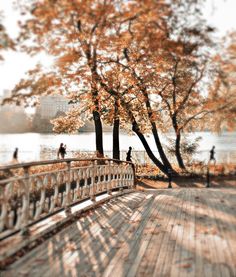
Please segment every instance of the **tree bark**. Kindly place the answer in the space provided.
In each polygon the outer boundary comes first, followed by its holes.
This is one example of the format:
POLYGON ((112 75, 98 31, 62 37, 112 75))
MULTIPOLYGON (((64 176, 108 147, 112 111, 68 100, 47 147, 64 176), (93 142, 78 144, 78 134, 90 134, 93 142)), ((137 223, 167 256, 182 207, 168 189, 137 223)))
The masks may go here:
POLYGON ((177 134, 176 132, 175 148, 175 153, 178 163, 179 167, 183 169, 185 169, 185 167, 182 157, 180 149, 181 143, 181 135, 179 131, 177 134))
POLYGON ((152 119, 153 113, 149 98, 147 91, 145 86, 143 86, 143 81, 139 78, 138 77, 140 84, 140 88, 146 100, 145 99, 145 103, 148 113, 149 120, 151 124, 152 128, 152 132, 156 145, 158 151, 163 164, 168 168, 172 170, 173 172, 173 169, 165 153, 160 140, 156 124, 152 119))
POLYGON ((93 111, 93 117, 95 128, 96 145, 97 157, 100 158, 104 157, 103 144, 103 135, 102 124, 99 112, 97 111, 93 111))
POLYGON ((114 112, 113 129, 113 159, 121 160, 120 159, 120 154, 119 137, 119 129, 120 125, 119 112, 119 102, 117 98, 115 98, 114 107, 114 112))
POLYGON ((138 125, 132 112, 128 104, 123 99, 118 96, 116 91, 112 89, 111 89, 103 82, 102 81, 98 73, 97 76, 97 77, 100 82, 101 86, 106 89, 107 92, 114 97, 118 97, 121 104, 126 110, 132 123, 132 129, 137 135, 141 141, 149 157, 153 162, 164 174, 168 176, 168 167, 162 164, 162 162, 157 159, 150 148, 144 136, 140 131, 138 125))
POLYGON ((103 144, 103 131, 100 113, 99 102, 98 98, 97 81, 97 51, 95 46, 92 51, 91 44, 85 44, 87 48, 83 51, 85 52, 92 75, 92 98, 95 108, 93 111, 93 117, 95 129, 96 147, 97 156, 98 158, 102 158, 104 157, 103 144))
POLYGON ((173 170, 173 169, 168 159, 165 154, 159 137, 156 125, 154 122, 151 123, 152 127, 152 131, 156 145, 161 159, 164 165, 168 168, 172 170, 173 170))
POLYGON ((139 130, 138 126, 136 122, 134 122, 132 128, 132 129, 137 135, 141 141, 149 157, 158 168, 166 175, 168 175, 168 167, 167 167, 160 162, 155 156, 149 146, 144 136, 139 130))
POLYGON ((175 113, 172 117, 172 124, 175 131, 176 136, 175 143, 175 154, 178 164, 180 168, 185 169, 185 167, 182 157, 180 148, 181 146, 181 134, 179 129, 178 126, 176 114, 175 113))
POLYGON ((120 155, 119 138, 119 131, 120 121, 119 119, 115 119, 113 125, 113 159, 121 160, 120 159, 120 155))

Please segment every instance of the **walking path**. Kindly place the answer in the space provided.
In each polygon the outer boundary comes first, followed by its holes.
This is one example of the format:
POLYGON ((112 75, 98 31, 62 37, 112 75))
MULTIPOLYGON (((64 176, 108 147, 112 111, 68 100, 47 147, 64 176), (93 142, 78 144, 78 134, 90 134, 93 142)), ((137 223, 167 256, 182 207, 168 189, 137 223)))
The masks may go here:
POLYGON ((228 188, 194 188, 154 189, 130 193, 111 200, 88 213, 59 232, 53 235, 0 273, 0 277, 17 276, 45 276, 112 276, 116 277, 123 276, 201 276, 227 277, 236 276, 236 185, 228 188))

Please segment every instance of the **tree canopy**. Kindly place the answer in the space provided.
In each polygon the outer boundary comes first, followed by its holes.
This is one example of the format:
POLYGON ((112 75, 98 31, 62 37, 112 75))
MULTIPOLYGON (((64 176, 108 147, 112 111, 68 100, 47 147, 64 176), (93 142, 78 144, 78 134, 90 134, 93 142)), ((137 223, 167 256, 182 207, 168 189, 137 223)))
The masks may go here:
POLYGON ((1 53, 3 50, 14 49, 14 43, 12 39, 11 39, 7 33, 6 29, 3 23, 3 18, 4 20, 3 12, 2 14, 0 9, 0 61, 4 59, 2 53, 1 53))
MULTIPOLYGON (((132 1, 118 0, 73 0, 69 1, 59 0, 26 1, 20 0, 20 8, 23 15, 27 15, 25 20, 20 23, 21 33, 17 41, 21 49, 32 55, 42 51, 54 57, 55 63, 46 73, 40 65, 29 71, 26 77, 15 87, 10 101, 32 105, 41 95, 59 93, 67 96, 72 104, 76 104, 66 115, 53 120, 55 132, 75 132, 88 119, 93 120, 95 125, 96 145, 99 155, 103 156, 102 121, 114 126, 115 148, 119 149, 117 136, 119 127, 136 133, 152 161, 165 173, 172 168, 158 134, 173 129, 175 134, 175 154, 179 166, 184 169, 185 165, 181 155, 181 133, 206 128, 206 119, 213 124, 222 124, 225 114, 235 111, 233 104, 230 108, 227 100, 229 95, 233 95, 234 81, 232 73, 236 69, 232 59, 225 60, 212 56, 210 50, 214 45, 211 34, 215 30, 209 26, 201 15, 202 1, 193 0, 189 1, 180 0, 174 1, 136 0, 132 1), (152 134, 155 141, 159 156, 153 155, 144 134, 152 134), (217 120, 211 120, 217 114, 217 120)), ((227 51, 228 55, 234 55, 235 46, 233 41, 227 51)), ((228 126, 232 125, 231 120, 227 120, 228 126)), ((119 158, 116 150, 115 156, 119 158)))

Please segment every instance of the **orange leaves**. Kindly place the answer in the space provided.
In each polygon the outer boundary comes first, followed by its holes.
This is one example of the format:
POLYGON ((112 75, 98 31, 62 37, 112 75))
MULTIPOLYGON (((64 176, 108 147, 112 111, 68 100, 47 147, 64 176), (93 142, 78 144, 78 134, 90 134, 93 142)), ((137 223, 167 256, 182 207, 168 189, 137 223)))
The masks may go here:
POLYGON ((236 33, 232 33, 230 37, 231 41, 227 48, 226 48, 219 54, 214 57, 213 60, 216 69, 215 78, 211 85, 209 89, 209 95, 211 108, 215 110, 214 121, 211 125, 212 129, 216 131, 219 131, 226 128, 229 132, 235 130, 236 124, 236 86, 235 77, 236 67, 235 63, 236 55, 236 33))
MULTIPOLYGON (((0 16, 0 51, 3 50, 10 49, 14 49, 15 45, 13 41, 14 40, 11 40, 7 33, 5 28, 1 23, 1 13, 0 16)), ((3 55, 2 57, 0 53, 0 61, 3 60, 3 55)))
POLYGON ((79 108, 77 107, 73 107, 75 108, 71 108, 68 112, 67 111, 65 116, 61 116, 51 121, 54 126, 53 129, 54 132, 59 133, 76 133, 80 127, 84 126, 84 122, 81 118, 81 112, 79 108))
MULTIPOLYGON (((23 28, 23 38, 25 48, 35 52, 41 49, 55 56, 56 62, 52 70, 46 74, 34 69, 28 73, 29 82, 19 84, 15 90, 30 89, 31 96, 62 91, 72 96, 73 100, 82 102, 84 108, 91 112, 95 109, 99 110, 107 121, 111 121, 109 117, 115 116, 114 103, 119 99, 121 104, 115 107, 119 109, 121 120, 126 125, 130 122, 132 115, 136 119, 142 131, 150 132, 150 123, 157 123, 162 130, 168 129, 172 121, 168 116, 179 107, 180 122, 192 115, 195 109, 198 113, 200 105, 197 103, 200 99, 197 89, 190 89, 198 73, 193 64, 198 59, 191 53, 196 50, 195 46, 196 40, 183 41, 178 32, 180 27, 177 21, 182 22, 180 9, 184 3, 180 0, 176 5, 176 9, 171 10, 172 5, 166 5, 164 1, 147 0, 143 1, 113 1, 75 0, 71 1, 61 0, 42 0, 37 2, 33 8, 28 8, 31 14, 31 18, 23 28), (175 61, 180 60, 174 81, 175 61), (97 97, 93 96, 96 91, 97 97)), ((72 121, 76 118, 75 113, 66 115, 66 120, 62 118, 55 122, 55 130, 60 130, 60 126, 65 124, 65 130, 73 131, 77 128, 72 121), (69 125, 74 126, 70 130, 69 125)), ((188 29, 186 25, 183 34, 188 34, 192 38, 196 37, 201 38, 201 30, 195 29, 188 29)), ((24 5, 30 7, 30 4, 24 5)))
POLYGON ((75 50, 72 50, 68 53, 66 53, 62 56, 58 58, 56 64, 60 67, 61 67, 65 66, 70 65, 75 62, 79 62, 78 61, 80 57, 79 52, 75 50))

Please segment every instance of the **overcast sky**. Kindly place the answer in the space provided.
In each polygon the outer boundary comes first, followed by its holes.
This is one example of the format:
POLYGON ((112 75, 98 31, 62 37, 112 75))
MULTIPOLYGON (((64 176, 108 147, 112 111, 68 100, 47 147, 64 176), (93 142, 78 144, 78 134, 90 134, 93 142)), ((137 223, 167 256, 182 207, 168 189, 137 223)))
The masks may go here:
MULTIPOLYGON (((236 29, 236 17, 235 13, 236 9, 236 0, 207 0, 207 2, 204 11, 205 17, 208 18, 209 24, 213 25, 217 27, 219 36, 224 36, 226 33, 236 29)), ((0 87, 0 93, 1 95, 4 89, 12 89, 28 69, 32 68, 35 63, 37 59, 30 58, 23 54, 10 52, 6 53, 4 62, 0 64, 0 74, 1 78, 0 87)), ((5 19, 4 23, 8 30, 9 34, 14 37, 18 34, 17 19, 18 15, 16 11, 12 9, 12 4, 13 0, 0 0, 0 10, 4 10, 5 19)), ((44 57, 40 57, 40 60, 46 63, 47 59, 44 57)))

